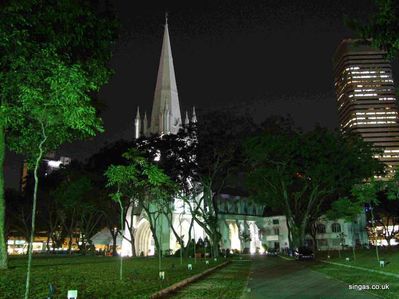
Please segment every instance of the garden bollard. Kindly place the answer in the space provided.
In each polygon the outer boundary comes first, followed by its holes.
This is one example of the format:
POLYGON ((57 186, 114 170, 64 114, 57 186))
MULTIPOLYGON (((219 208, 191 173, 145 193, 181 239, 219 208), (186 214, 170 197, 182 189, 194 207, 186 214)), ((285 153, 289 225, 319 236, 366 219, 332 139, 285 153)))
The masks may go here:
POLYGON ((78 291, 76 290, 68 290, 67 297, 69 299, 77 299, 77 297, 78 291))
POLYGON ((159 278, 162 280, 166 279, 165 278, 165 272, 164 271, 160 271, 159 274, 159 278))
POLYGON ((188 270, 192 270, 192 264, 188 264, 188 270))

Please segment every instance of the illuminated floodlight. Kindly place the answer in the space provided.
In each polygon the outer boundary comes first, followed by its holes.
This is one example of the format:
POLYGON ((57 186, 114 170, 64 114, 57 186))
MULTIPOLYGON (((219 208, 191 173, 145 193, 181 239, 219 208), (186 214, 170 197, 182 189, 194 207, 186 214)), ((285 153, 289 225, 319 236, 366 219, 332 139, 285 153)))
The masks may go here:
POLYGON ((62 163, 62 161, 49 160, 47 164, 48 164, 49 167, 55 168, 59 168, 62 163))

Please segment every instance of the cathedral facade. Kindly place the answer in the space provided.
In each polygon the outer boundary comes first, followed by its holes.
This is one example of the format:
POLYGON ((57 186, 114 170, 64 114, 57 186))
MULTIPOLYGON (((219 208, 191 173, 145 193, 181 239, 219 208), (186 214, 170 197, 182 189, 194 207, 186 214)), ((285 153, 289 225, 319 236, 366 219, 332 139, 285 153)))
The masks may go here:
MULTIPOLYGON (((222 235, 221 239, 220 248, 250 253, 264 252, 265 248, 285 249, 289 247, 288 230, 285 216, 276 216, 264 217, 264 212, 262 207, 246 198, 226 194, 222 194, 218 200, 220 209, 219 218, 219 230, 222 235)), ((183 122, 182 118, 174 69, 167 19, 166 18, 161 54, 151 115, 149 120, 146 114, 141 115, 138 107, 135 119, 135 138, 156 134, 160 136, 167 134, 176 134, 181 129, 183 124, 196 123, 197 119, 194 106, 190 117, 187 111, 183 122)), ((169 251, 173 253, 181 247, 171 229, 171 224, 187 245, 188 240, 190 223, 192 218, 190 212, 181 201, 175 198, 172 220, 168 221, 162 214, 157 223, 157 237, 163 252, 169 251)), ((324 225, 324 230, 317 234, 318 249, 336 249, 341 247, 343 242, 350 246, 358 242, 363 244, 368 242, 367 235, 359 228, 365 225, 364 220, 359 220, 356 227, 352 224, 341 221, 330 222, 326 220, 321 220, 320 225, 324 225), (341 240, 344 235, 346 240, 341 240)), ((134 232, 134 242, 136 254, 146 256, 155 254, 155 246, 147 216, 143 211, 135 216, 131 208, 127 214, 127 219, 134 232)), ((124 237, 122 241, 122 255, 131 257, 132 251, 129 232, 125 230, 124 237)), ((203 229, 194 221, 191 237, 196 242, 200 239, 204 240, 206 235, 203 229)))

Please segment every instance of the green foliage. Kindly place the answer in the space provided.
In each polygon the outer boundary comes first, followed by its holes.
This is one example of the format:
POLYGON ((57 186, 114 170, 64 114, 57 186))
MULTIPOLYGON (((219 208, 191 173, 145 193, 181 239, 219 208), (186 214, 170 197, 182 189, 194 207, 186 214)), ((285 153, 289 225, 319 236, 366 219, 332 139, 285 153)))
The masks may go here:
POLYGON ((336 220, 338 219, 342 219, 342 218, 349 222, 353 221, 353 219, 361 213, 364 208, 364 204, 360 201, 351 200, 347 197, 343 197, 345 198, 341 198, 336 201, 332 202, 330 210, 327 211, 326 215, 328 219, 336 220))
POLYGON ((117 28, 116 21, 110 14, 106 15, 97 8, 97 12, 87 3, 63 0, 59 1, 41 0, 23 1, 9 1, 4 4, 0 12, 0 50, 3 54, 0 58, 1 71, 0 76, 1 81, 0 92, 1 105, 0 114, 7 133, 8 147, 29 157, 36 157, 38 152, 37 146, 43 138, 43 131, 48 138, 44 147, 45 152, 55 149, 66 141, 93 135, 102 130, 101 122, 92 106, 91 95, 106 83, 111 73, 107 65, 117 28))
POLYGON ((9 121, 8 126, 9 146, 17 152, 22 153, 30 157, 36 157, 38 150, 37 146, 43 138, 43 131, 49 138, 45 145, 46 151, 55 149, 67 140, 71 141, 74 137, 93 136, 98 131, 102 131, 100 120, 96 116, 96 111, 91 105, 90 92, 98 88, 86 76, 79 64, 67 66, 59 59, 53 49, 46 49, 31 58, 30 62, 25 64, 23 70, 16 68, 12 80, 19 82, 15 95, 18 100, 18 105, 7 105, 5 110, 9 121))
POLYGON ((167 192, 165 191, 173 192, 175 189, 175 185, 171 180, 164 172, 164 171, 157 166, 149 162, 135 149, 131 149, 122 156, 128 161, 128 165, 111 165, 105 173, 108 181, 107 186, 116 188, 118 192, 114 194, 115 198, 121 198, 122 194, 130 199, 131 197, 136 198, 142 196, 146 193, 167 192))
POLYGON ((375 172, 380 171, 382 166, 378 160, 372 157, 376 154, 372 148, 358 137, 349 135, 342 136, 340 132, 332 132, 321 128, 317 128, 311 132, 303 133, 291 130, 279 132, 265 132, 249 139, 244 146, 244 150, 248 158, 250 169, 248 176, 248 185, 254 197, 277 212, 282 212, 287 216, 290 232, 294 241, 298 242, 303 241, 307 222, 314 221, 325 213, 336 199, 349 193, 353 185, 359 183, 364 179, 373 176, 375 172))
MULTIPOLYGON (((88 5, 89 2, 40 0, 10 0, 3 4, 0 10, 0 79, 1 83, 0 88, 0 135, 6 133, 7 147, 26 156, 34 167, 35 183, 32 210, 32 231, 30 240, 32 244, 35 225, 38 179, 37 170, 44 153, 55 149, 65 142, 84 137, 93 136, 102 130, 101 121, 98 117, 90 96, 105 84, 110 74, 107 64, 110 57, 116 27, 109 16, 99 15, 99 11, 88 5)), ((29 250, 28 266, 25 299, 29 294, 30 269, 32 252, 29 250)), ((0 161, 4 158, 5 147, 2 141, 0 148, 0 161)), ((3 206, 4 196, 0 195, 0 206, 3 206)), ((3 217, 1 214, 0 225, 3 231, 3 217)), ((5 250, 2 243, 0 250, 5 250)), ((0 182, 4 183, 1 175, 0 182)))
POLYGON ((346 20, 347 25, 356 31, 364 39, 372 39, 371 44, 376 47, 387 51, 389 57, 391 58, 396 57, 399 51, 399 3, 395 0, 375 0, 376 12, 365 24, 358 20, 348 19, 346 20))
POLYGON ((365 183, 354 185, 352 189, 352 193, 355 198, 361 203, 365 204, 367 203, 378 204, 377 192, 381 190, 381 185, 379 181, 377 181, 373 178, 369 180, 371 181, 365 183))

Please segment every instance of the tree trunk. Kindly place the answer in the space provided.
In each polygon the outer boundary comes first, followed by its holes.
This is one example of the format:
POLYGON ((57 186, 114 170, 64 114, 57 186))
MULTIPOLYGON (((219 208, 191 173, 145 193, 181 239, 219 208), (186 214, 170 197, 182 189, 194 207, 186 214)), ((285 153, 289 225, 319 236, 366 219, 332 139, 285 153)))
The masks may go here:
POLYGON ((369 204, 371 216, 372 227, 375 234, 375 242, 376 256, 378 264, 380 262, 378 246, 378 236, 377 231, 375 225, 375 220, 374 216, 373 209, 371 202, 369 204))
MULTIPOLYGON (((160 245, 160 243, 158 237, 156 233, 156 223, 157 217, 152 215, 159 212, 150 213, 150 209, 149 205, 148 207, 143 204, 142 206, 146 213, 148 217, 149 225, 150 223, 150 228, 157 252, 161 250, 160 245)), ((162 234, 162 230, 161 229, 160 235, 162 234)), ((159 215, 158 216, 159 218, 159 215)))
POLYGON ((113 242, 112 247, 112 256, 116 256, 118 255, 117 252, 117 235, 119 234, 111 232, 113 242))
POLYGON ((212 241, 212 245, 213 257, 216 258, 219 256, 219 245, 220 237, 217 232, 213 236, 212 241))
MULTIPOLYGON (((190 223, 188 235, 188 241, 185 248, 183 246, 184 251, 183 253, 185 258, 188 258, 189 254, 189 249, 192 239, 192 231, 194 223, 194 216, 192 216, 190 223)), ((193 246, 195 251, 196 241, 194 237, 194 242, 193 246)))
MULTIPOLYGON (((124 232, 124 211, 123 206, 120 200, 120 198, 118 203, 119 203, 121 211, 120 218, 121 231, 124 232)), ((120 259, 120 270, 119 277, 122 282, 123 276, 123 259, 122 252, 121 250, 120 259)), ((123 234, 122 236, 122 240, 123 242, 123 234)), ((118 193, 119 191, 119 186, 118 188, 118 193)), ((122 246, 122 242, 121 243, 121 248, 122 246)))
POLYGON ((130 217, 130 226, 128 226, 130 236, 130 240, 131 246, 132 257, 136 257, 137 256, 136 252, 135 243, 135 230, 133 224, 134 214, 134 210, 133 205, 131 210, 130 217))
POLYGON ((38 170, 43 154, 43 146, 47 139, 44 128, 42 123, 42 136, 43 138, 39 145, 38 150, 39 148, 39 153, 37 157, 35 162, 34 175, 34 181, 35 179, 34 188, 33 200, 32 211, 31 232, 29 244, 28 258, 28 262, 26 282, 25 299, 28 299, 29 295, 30 283, 31 265, 32 261, 32 246, 34 238, 35 225, 36 211, 37 200, 38 180, 39 182, 38 174, 38 170))
POLYGON ((50 232, 47 236, 46 245, 46 250, 48 254, 50 252, 50 248, 49 244, 51 236, 50 232))
POLYGON ((4 171, 5 149, 5 131, 4 127, 0 124, 0 269, 6 269, 8 265, 7 260, 6 234, 5 233, 5 209, 4 186, 4 171))
POLYGON ((69 233, 68 247, 67 251, 68 249, 68 254, 71 255, 72 253, 72 247, 73 237, 73 233, 71 233, 73 232, 69 233))

